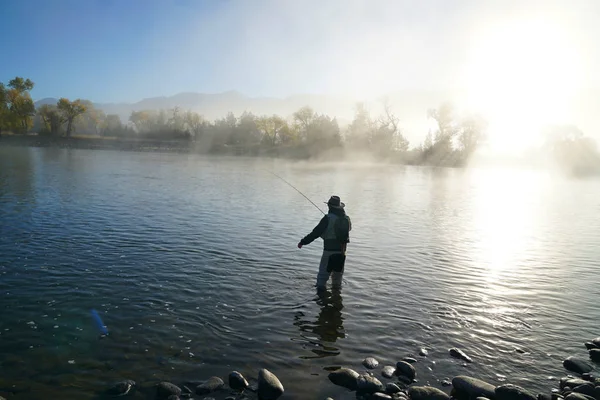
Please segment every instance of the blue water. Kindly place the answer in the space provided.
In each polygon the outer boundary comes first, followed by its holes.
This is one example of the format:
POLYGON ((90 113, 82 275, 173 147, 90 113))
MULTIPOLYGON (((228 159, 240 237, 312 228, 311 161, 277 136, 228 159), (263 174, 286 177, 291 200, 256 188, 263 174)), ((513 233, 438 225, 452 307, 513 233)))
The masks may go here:
POLYGON ((362 371, 361 359, 371 355, 387 366, 425 346, 430 352, 416 363, 419 383, 443 388, 440 380, 467 373, 494 383, 511 382, 536 391, 548 391, 557 384, 547 378, 565 375, 561 361, 570 354, 587 358, 583 342, 599 335, 600 182, 596 180, 568 180, 537 171, 474 168, 459 170, 349 163, 312 163, 173 154, 0 147, 0 395, 12 399, 94 399, 115 381, 133 378, 141 388, 132 398, 152 398, 154 384, 164 379, 178 384, 226 375, 236 369, 254 380, 260 368, 268 368, 280 378, 286 391, 282 399, 354 396, 327 381, 327 368, 343 365, 362 371), (354 223, 341 296, 329 293, 320 298, 314 291, 321 241, 298 250, 295 244, 317 224, 321 214, 303 197, 267 171, 279 173, 319 205, 334 193, 341 196, 354 223), (467 365, 448 356, 449 347, 462 348, 475 362, 467 365), (90 310, 95 309, 110 333, 104 338, 90 310))

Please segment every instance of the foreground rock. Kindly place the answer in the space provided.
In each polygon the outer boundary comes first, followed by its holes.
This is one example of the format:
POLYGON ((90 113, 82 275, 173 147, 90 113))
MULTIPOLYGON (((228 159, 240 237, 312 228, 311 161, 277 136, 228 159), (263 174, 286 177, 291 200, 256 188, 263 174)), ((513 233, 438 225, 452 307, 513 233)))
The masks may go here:
POLYGON ((597 400, 593 397, 592 397, 579 393, 571 393, 565 397, 565 400, 597 400))
POLYGON ((114 386, 108 390, 108 394, 112 395, 113 396, 124 396, 130 393, 134 388, 136 384, 135 381, 131 380, 127 380, 116 383, 114 386))
POLYGON ((495 400, 496 395, 495 392, 495 386, 488 383, 484 381, 474 378, 466 376, 457 376, 452 379, 452 385, 455 390, 459 393, 471 398, 485 397, 491 400, 495 400))
POLYGON ((496 400, 537 400, 537 397, 532 394, 523 388, 519 386, 511 384, 504 384, 506 385, 501 385, 495 388, 496 400))
POLYGON ((347 368, 341 368, 332 372, 328 376, 329 380, 336 385, 341 386, 353 391, 356 391, 358 387, 358 379, 360 375, 355 371, 351 369, 347 368))
POLYGON ((593 397, 595 396, 595 386, 593 383, 589 382, 590 383, 583 384, 572 388, 572 392, 577 393, 579 393, 587 395, 593 397))
POLYGON ((264 368, 259 371, 258 380, 258 393, 259 399, 264 400, 275 400, 281 396, 284 392, 284 387, 276 376, 268 370, 264 368))
POLYGON ((573 357, 569 357, 563 361, 564 368, 568 370, 579 374, 588 373, 592 371, 593 367, 583 360, 573 357))
POLYGON ((408 394, 411 400, 449 400, 451 397, 444 392, 436 388, 429 386, 417 386, 409 388, 408 394))
POLYGON ((589 355, 592 360, 596 362, 600 362, 600 348, 594 348, 589 350, 589 355))
POLYGON ((246 389, 249 385, 248 381, 245 378, 242 374, 236 371, 234 371, 229 374, 228 379, 228 383, 230 388, 237 391, 246 389))
POLYGON ((216 391, 220 389, 224 386, 224 381, 219 377, 213 376, 206 381, 200 385, 196 386, 196 394, 201 395, 208 394, 216 391))
POLYGON ((560 379, 559 386, 561 390, 565 389, 566 387, 570 387, 571 389, 580 385, 582 385, 588 383, 587 381, 582 379, 576 378, 565 377, 560 379))
POLYGON ((396 370, 394 367, 390 366, 385 366, 384 368, 383 366, 382 373, 381 371, 383 377, 390 379, 393 377, 396 371, 396 370))
POLYGON ((369 396, 369 400, 392 400, 392 398, 390 395, 380 392, 376 392, 369 396))
POLYGON ((589 350, 594 349, 599 347, 592 342, 586 342, 585 345, 586 349, 589 350))
POLYGON ((472 361, 472 359, 464 353, 461 349, 456 348, 452 348, 449 350, 449 354, 453 357, 464 360, 465 361, 469 363, 473 362, 472 361))
POLYGON ((401 360, 411 364, 417 363, 417 360, 415 358, 411 357, 405 357, 401 360))
POLYGON ((410 364, 407 362, 403 361, 399 361, 396 365, 396 375, 403 376, 407 378, 412 382, 415 379, 416 375, 416 371, 412 364, 410 364))
POLYGON ((379 364, 379 362, 374 358, 372 357, 368 357, 364 359, 362 363, 363 365, 364 366, 369 369, 373 369, 377 367, 379 364))
POLYGON ((378 379, 373 376, 367 374, 363 374, 358 377, 357 382, 357 391, 360 392, 370 394, 378 392, 384 392, 385 388, 382 383, 378 379))
POLYGON ((167 382, 160 382, 157 386, 157 398, 160 399, 166 399, 173 395, 178 396, 180 396, 182 392, 180 388, 177 386, 171 383, 167 382))
POLYGON ((594 339, 593 338, 592 343, 595 345, 600 348, 600 337, 598 337, 594 339))
POLYGON ((400 393, 402 390, 399 386, 394 383, 387 383, 386 387, 385 388, 385 393, 390 394, 390 395, 393 394, 400 393))

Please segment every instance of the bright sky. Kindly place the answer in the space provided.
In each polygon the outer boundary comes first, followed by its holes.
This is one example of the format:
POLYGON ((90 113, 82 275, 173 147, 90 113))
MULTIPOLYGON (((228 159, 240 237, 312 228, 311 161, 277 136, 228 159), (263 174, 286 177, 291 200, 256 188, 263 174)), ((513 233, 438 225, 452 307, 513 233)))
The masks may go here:
POLYGON ((33 98, 53 97, 86 98, 98 102, 138 101, 143 98, 186 92, 217 92, 235 90, 250 96, 286 96, 299 93, 332 93, 367 98, 405 89, 460 89, 464 91, 464 105, 484 111, 495 119, 505 119, 506 114, 517 114, 516 119, 534 125, 541 120, 568 118, 570 99, 579 88, 598 88, 600 81, 600 45, 600 0, 274 0, 52 0, 3 0, 0 4, 0 80, 5 81, 17 75, 30 78, 36 83, 33 98))

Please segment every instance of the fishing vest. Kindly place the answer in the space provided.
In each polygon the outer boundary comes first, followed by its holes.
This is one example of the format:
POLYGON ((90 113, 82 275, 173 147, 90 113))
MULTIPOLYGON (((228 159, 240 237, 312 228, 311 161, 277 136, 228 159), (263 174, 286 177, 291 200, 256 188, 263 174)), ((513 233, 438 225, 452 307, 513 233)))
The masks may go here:
POLYGON ((343 245, 337 238, 335 231, 335 223, 338 218, 345 218, 332 213, 328 213, 328 223, 327 227, 321 236, 324 242, 324 251, 343 251, 343 245))

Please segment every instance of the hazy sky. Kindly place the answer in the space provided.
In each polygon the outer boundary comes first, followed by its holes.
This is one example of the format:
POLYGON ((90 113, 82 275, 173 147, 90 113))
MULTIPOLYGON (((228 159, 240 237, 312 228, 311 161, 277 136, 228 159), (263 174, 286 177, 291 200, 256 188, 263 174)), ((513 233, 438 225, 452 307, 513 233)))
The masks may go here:
MULTIPOLYGON (((4 82, 17 75, 30 78, 36 83, 33 98, 53 97, 86 98, 101 102, 135 101, 147 97, 173 94, 184 91, 213 92, 236 90, 251 96, 285 96, 297 93, 336 93, 367 97, 406 88, 431 89, 484 86, 495 79, 506 67, 491 69, 488 76, 468 77, 474 69, 489 68, 490 46, 497 46, 502 37, 514 31, 512 23, 520 24, 517 33, 526 37, 518 55, 535 55, 538 40, 546 40, 543 61, 550 69, 545 78, 551 81, 558 72, 577 77, 564 85, 597 86, 600 55, 600 0, 545 1, 511 0, 220 0, 209 1, 193 0, 2 0, 0 4, 0 80, 4 82), (541 39, 526 32, 531 21, 542 21, 544 26, 531 25, 532 32, 541 29, 541 39), (562 41, 558 49, 553 48, 555 40, 562 41), (575 60, 565 67, 566 58, 575 60)), ((529 64, 533 75, 544 66, 514 59, 514 64, 529 64)), ((510 49, 500 55, 511 59, 510 49)), ((506 46, 514 47, 515 37, 506 46)))

